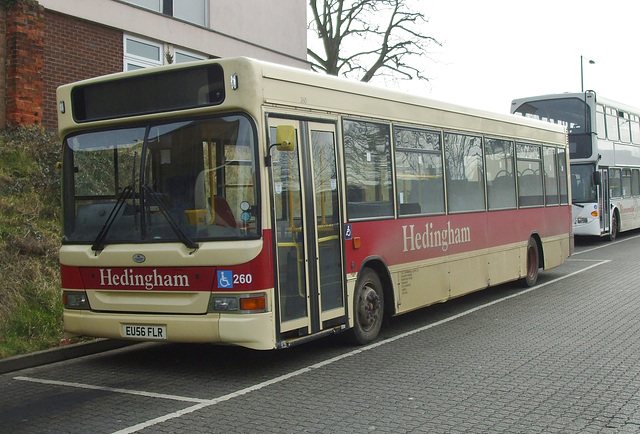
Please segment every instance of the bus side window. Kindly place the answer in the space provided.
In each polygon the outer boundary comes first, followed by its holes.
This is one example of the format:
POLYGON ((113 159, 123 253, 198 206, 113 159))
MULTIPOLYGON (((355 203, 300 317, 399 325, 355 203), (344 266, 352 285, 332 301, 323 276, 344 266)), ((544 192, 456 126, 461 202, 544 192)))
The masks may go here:
POLYGON ((604 108, 603 106, 598 104, 596 111, 596 121, 597 137, 600 139, 606 139, 606 126, 604 108))
POLYGON ((555 148, 546 146, 543 146, 543 153, 544 176, 545 194, 545 205, 555 205, 559 204, 558 177, 557 169, 556 152, 555 148))
POLYGON ((637 115, 631 115, 631 141, 635 144, 640 144, 640 117, 637 115))
POLYGON ((544 206, 541 152, 539 145, 522 144, 518 143, 516 146, 517 153, 518 189, 519 207, 537 206, 544 206))
POLYGON ((622 172, 622 196, 626 198, 632 197, 631 196, 631 170, 629 169, 623 169, 622 172))
POLYGON ((346 173, 348 205, 347 210, 350 221, 355 218, 394 217, 391 171, 391 157, 390 128, 389 124, 350 120, 343 120, 343 137, 346 159, 346 173))
POLYGON ((620 141, 627 143, 631 142, 630 123, 629 114, 621 111, 619 111, 619 131, 620 141))
POLYGON ((480 211, 485 210, 484 173, 481 137, 452 133, 445 133, 444 138, 448 208, 449 212, 480 211))
POLYGON ((394 129, 396 175, 397 193, 397 199, 399 206, 399 216, 444 213, 445 209, 444 202, 444 189, 443 168, 441 148, 441 133, 399 127, 394 129))
POLYGON ((609 177, 610 197, 622 197, 621 176, 621 169, 609 169, 609 177))
POLYGON ((560 204, 569 204, 568 181, 567 177, 568 175, 566 157, 566 151, 563 149, 558 149, 558 160, 557 158, 558 166, 558 177, 560 193, 560 204))
POLYGON ((632 170, 631 181, 631 192, 632 196, 639 196, 640 194, 640 172, 637 168, 632 170))
POLYGON ((487 188, 488 206, 490 210, 495 209, 507 209, 516 207, 516 187, 514 171, 514 144, 512 141, 497 139, 485 139, 485 150, 487 181, 487 188))
POLYGON ((617 110, 609 107, 606 107, 606 117, 607 139, 614 141, 618 141, 620 137, 619 135, 618 122, 618 117, 617 110))

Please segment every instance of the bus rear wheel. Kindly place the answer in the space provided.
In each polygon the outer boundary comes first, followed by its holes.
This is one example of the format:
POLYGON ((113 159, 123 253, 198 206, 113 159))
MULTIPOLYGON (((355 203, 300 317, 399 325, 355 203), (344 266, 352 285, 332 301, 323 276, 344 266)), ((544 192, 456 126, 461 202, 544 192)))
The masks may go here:
POLYGON ((540 267, 538 245, 536 241, 532 238, 530 238, 527 246, 526 253, 526 275, 523 281, 527 287, 531 287, 536 284, 539 272, 539 265, 540 267))
POLYGON ((368 344, 376 339, 379 333, 382 323, 384 315, 384 296, 381 283, 377 274, 371 268, 364 268, 361 273, 357 283, 354 295, 354 324, 353 328, 349 330, 350 336, 350 340, 354 343, 360 345, 368 344))

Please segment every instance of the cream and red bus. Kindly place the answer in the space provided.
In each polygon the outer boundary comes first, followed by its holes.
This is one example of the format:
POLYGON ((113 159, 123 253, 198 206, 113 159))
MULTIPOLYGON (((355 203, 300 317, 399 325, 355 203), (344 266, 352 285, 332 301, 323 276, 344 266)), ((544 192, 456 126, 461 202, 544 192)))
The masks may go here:
POLYGON ((260 350, 282 348, 345 330, 356 343, 365 344, 376 339, 385 315, 396 315, 516 279, 533 286, 540 270, 558 266, 569 256, 572 243, 567 141, 563 127, 517 117, 468 109, 351 81, 244 58, 234 58, 126 72, 62 86, 58 91, 59 129, 63 150, 63 238, 60 253, 65 329, 72 334, 123 339, 234 344, 260 350))

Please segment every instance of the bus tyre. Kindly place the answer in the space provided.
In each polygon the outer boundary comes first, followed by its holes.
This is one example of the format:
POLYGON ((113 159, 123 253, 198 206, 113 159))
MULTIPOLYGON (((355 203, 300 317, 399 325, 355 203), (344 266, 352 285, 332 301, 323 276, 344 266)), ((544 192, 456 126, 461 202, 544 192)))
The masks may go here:
POLYGON ((382 324, 384 313, 384 297, 381 283, 377 274, 371 269, 365 267, 360 274, 356 287, 354 295, 354 324, 353 328, 349 330, 350 340, 355 344, 362 345, 367 344, 373 341, 377 338, 382 324))
POLYGON ((527 287, 531 287, 536 284, 539 272, 539 258, 538 245, 536 241, 532 238, 530 238, 527 246, 526 253, 526 275, 523 281, 527 287))
POLYGON ((609 240, 611 241, 615 241, 617 237, 618 233, 618 215, 616 211, 615 210, 612 214, 610 226, 609 240))

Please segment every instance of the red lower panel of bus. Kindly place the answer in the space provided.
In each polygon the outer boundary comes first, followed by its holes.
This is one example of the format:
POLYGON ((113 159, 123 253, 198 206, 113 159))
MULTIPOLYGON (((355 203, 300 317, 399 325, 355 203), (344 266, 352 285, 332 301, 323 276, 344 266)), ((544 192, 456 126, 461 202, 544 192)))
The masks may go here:
POLYGON ((359 238, 357 243, 352 240, 346 240, 347 272, 357 271, 362 261, 371 256, 380 256, 388 266, 440 257, 520 242, 526 242, 534 231, 539 234, 541 238, 569 234, 571 230, 571 210, 569 206, 550 207, 460 214, 378 221, 357 222, 350 224, 350 233, 354 239, 359 238))

